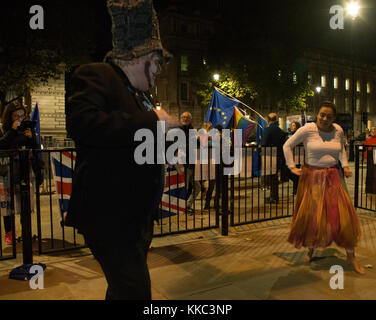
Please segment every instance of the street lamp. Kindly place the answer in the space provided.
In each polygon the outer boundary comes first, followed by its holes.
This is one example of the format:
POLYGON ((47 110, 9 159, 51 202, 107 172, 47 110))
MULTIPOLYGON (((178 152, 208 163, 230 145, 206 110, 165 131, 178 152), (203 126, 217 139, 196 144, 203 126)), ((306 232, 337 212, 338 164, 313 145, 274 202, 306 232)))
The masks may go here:
POLYGON ((315 89, 318 95, 318 107, 317 111, 319 111, 320 105, 320 101, 321 103, 320 98, 321 87, 319 86, 318 85, 315 89))
POLYGON ((346 9, 349 15, 351 16, 353 20, 358 16, 360 7, 358 3, 356 2, 351 2, 350 4, 349 2, 346 8, 346 9))
POLYGON ((217 73, 213 75, 213 79, 216 81, 220 80, 219 79, 219 73, 218 75, 217 73))

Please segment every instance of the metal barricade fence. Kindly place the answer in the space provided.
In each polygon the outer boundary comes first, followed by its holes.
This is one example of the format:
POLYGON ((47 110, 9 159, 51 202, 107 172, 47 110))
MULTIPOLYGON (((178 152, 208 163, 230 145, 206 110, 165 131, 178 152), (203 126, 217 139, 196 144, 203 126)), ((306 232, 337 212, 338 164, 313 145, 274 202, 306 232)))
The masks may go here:
MULTIPOLYGON (((154 227, 154 233, 155 237, 222 227, 222 234, 227 235, 229 221, 231 226, 285 217, 292 215, 294 203, 294 196, 292 183, 283 172, 278 160, 281 156, 275 147, 244 147, 242 151, 242 168, 238 175, 229 177, 223 174, 223 163, 214 161, 212 148, 208 149, 207 155, 203 154, 198 149, 196 163, 179 167, 166 165, 165 176, 165 185, 161 203, 159 221, 154 227), (269 192, 272 199, 268 199, 269 192)), ((42 173, 44 177, 43 184, 33 192, 29 185, 23 185, 24 191, 35 195, 34 201, 30 201, 29 205, 35 213, 31 215, 30 230, 25 234, 22 228, 22 236, 31 239, 32 230, 38 234, 33 237, 38 239, 38 250, 39 254, 65 251, 85 247, 84 237, 75 229, 64 225, 64 216, 67 210, 71 190, 76 148, 52 148, 35 151, 44 161, 45 166, 42 173)), ((300 147, 295 154, 297 164, 304 161, 304 150, 300 147)), ((39 177, 32 177, 32 183, 35 187, 39 177)), ((15 241, 12 248, 14 253, 9 257, 15 257, 16 248, 15 241)), ((31 243, 25 243, 30 247, 24 246, 24 250, 31 250, 31 243)), ((0 250, 0 259, 4 257, 1 245, 0 250)), ((16 191, 11 188, 12 200, 16 191)), ((8 165, 12 168, 13 158, 8 165)), ((26 218, 24 226, 29 225, 26 218)), ((23 206, 28 210, 26 201, 23 206)), ((10 206, 14 208, 14 199, 10 206)), ((15 231, 21 231, 16 225, 15 231)))
MULTIPOLYGON (((278 151, 278 147, 244 147, 242 152, 243 164, 241 172, 236 176, 231 177, 230 199, 231 207, 231 220, 230 225, 234 226, 287 217, 293 214, 295 200, 295 196, 299 178, 291 173, 285 164, 282 149, 278 151)), ((304 146, 297 146, 294 150, 294 160, 298 167, 304 164, 304 146)))
POLYGON ((15 211, 16 198, 14 170, 13 169, 15 160, 18 156, 17 151, 0 151, 0 261, 3 260, 12 259, 16 258, 16 223, 19 223, 19 219, 16 220, 15 211), (10 243, 5 241, 6 237, 10 243))
POLYGON ((376 212, 376 146, 355 145, 355 174, 354 197, 354 207, 376 212))

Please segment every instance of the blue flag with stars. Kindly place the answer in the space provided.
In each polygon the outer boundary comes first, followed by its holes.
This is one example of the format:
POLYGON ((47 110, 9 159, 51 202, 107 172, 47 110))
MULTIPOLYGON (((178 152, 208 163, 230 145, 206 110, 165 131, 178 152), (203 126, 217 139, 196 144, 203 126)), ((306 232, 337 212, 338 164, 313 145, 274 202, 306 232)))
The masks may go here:
POLYGON ((39 111, 37 101, 35 105, 35 106, 32 112, 30 120, 32 121, 36 121, 35 131, 36 139, 39 149, 41 145, 40 128, 40 122, 39 111))
POLYGON ((204 121, 206 122, 210 121, 214 129, 217 125, 221 125, 224 129, 227 127, 233 115, 234 111, 234 107, 238 106, 238 102, 235 101, 223 95, 215 89, 214 89, 210 105, 204 121))
POLYGON ((256 135, 256 140, 257 146, 256 150, 253 155, 253 160, 252 165, 253 175, 258 177, 261 176, 261 162, 260 157, 261 159, 261 154, 259 146, 261 145, 263 134, 264 129, 267 123, 263 118, 259 117, 258 120, 256 135))

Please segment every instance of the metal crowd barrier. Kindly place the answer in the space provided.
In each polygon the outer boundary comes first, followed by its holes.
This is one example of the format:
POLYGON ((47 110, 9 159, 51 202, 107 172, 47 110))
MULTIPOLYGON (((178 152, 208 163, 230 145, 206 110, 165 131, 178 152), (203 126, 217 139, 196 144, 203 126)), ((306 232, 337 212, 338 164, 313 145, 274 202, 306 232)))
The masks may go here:
MULTIPOLYGON (((276 147, 243 147, 242 152, 242 168, 237 175, 228 176, 223 174, 224 164, 222 160, 217 163, 213 160, 213 150, 209 148, 206 161, 198 149, 196 164, 179 167, 165 165, 165 185, 160 208, 159 222, 154 225, 154 233, 156 237, 221 227, 222 235, 227 235, 229 225, 233 226, 286 217, 292 215, 294 204, 293 187, 282 161, 283 157, 276 147), (278 201, 270 201, 268 197, 277 195, 278 201)), ((73 228, 64 226, 64 218, 71 189, 72 177, 67 176, 67 169, 74 169, 76 148, 51 148, 32 152, 44 160, 45 167, 42 172, 44 178, 41 186, 33 189, 40 177, 33 176, 28 160, 31 150, 17 150, 24 182, 20 185, 21 204, 25 214, 21 214, 22 226, 13 222, 14 243, 4 251, 4 243, 0 244, 0 259, 7 257, 13 259, 16 255, 16 236, 21 232, 24 263, 32 263, 32 249, 37 250, 41 254, 77 249, 86 247, 83 236, 73 228), (29 181, 24 177, 32 175, 29 181), (11 255, 4 256, 5 251, 11 255)), ((14 209, 16 187, 11 174, 10 205, 14 209)), ((304 150, 298 147, 295 152, 295 162, 304 164, 304 150)), ((14 159, 10 157, 9 166, 11 173, 14 159)), ((13 215, 13 221, 19 219, 13 215)))
POLYGON ((15 229, 16 222, 14 213, 15 209, 15 189, 13 165, 16 157, 18 157, 18 151, 0 151, 0 172, 1 170, 0 179, 0 225, 0 261, 3 260, 12 259, 16 258, 16 236, 15 229), (5 241, 6 231, 11 232, 12 243, 9 244, 5 241), (5 230, 9 228, 11 230, 5 230))
POLYGON ((372 212, 376 212, 376 146, 370 145, 355 145, 355 165, 354 206, 357 208, 368 210, 372 212))

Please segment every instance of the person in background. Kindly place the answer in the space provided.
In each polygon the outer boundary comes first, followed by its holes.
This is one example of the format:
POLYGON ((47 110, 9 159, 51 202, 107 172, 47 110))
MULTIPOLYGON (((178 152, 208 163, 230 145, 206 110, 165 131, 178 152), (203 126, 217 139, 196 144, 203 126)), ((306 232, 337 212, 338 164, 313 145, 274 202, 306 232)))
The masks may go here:
MULTIPOLYGON (((24 130, 20 130, 21 122, 26 119, 26 108, 17 102, 12 102, 7 105, 2 116, 2 128, 0 134, 0 150, 16 150, 24 147, 28 149, 37 149, 39 148, 30 128, 24 130)), ((13 157, 13 165, 14 169, 13 174, 15 186, 15 209, 16 213, 20 214, 21 204, 19 185, 20 181, 19 170, 19 163, 16 157, 13 157)), ((12 220, 11 213, 7 212, 4 218, 5 241, 9 244, 13 243, 12 232, 12 220)), ((6 195, 9 188, 10 188, 9 165, 2 164, 1 177, 3 181, 4 190, 2 194, 6 195)), ((35 174, 40 178, 41 176, 41 171, 43 167, 43 162, 32 156, 32 167, 35 174)), ((9 206, 5 204, 5 208, 9 208, 9 206)))
POLYGON ((339 161, 343 168, 345 177, 351 177, 352 173, 349 168, 343 140, 344 134, 342 128, 334 122, 336 115, 336 108, 332 102, 323 102, 317 115, 317 121, 306 125, 300 129, 284 144, 283 148, 287 164, 292 173, 300 176, 293 217, 288 241, 298 248, 309 247, 308 256, 310 262, 313 258, 314 250, 319 247, 327 247, 334 241, 337 245, 346 249, 348 263, 352 265, 358 274, 365 274, 364 269, 355 258, 355 247, 360 237, 360 229, 358 219, 343 179, 342 173, 339 169, 339 161), (296 167, 293 156, 293 148, 300 143, 304 143, 305 151, 305 166, 301 169, 296 167))
MULTIPOLYGON (((201 185, 199 181, 195 180, 195 163, 189 163, 190 157, 189 142, 190 144, 189 130, 193 129, 192 122, 192 116, 190 112, 186 111, 181 114, 180 118, 181 128, 184 131, 186 139, 186 148, 185 152, 186 156, 186 164, 184 165, 185 169, 185 176, 187 195, 187 210, 192 211, 193 204, 199 193, 201 189, 201 185)), ((197 137, 195 137, 195 141, 191 143, 194 143, 197 147, 197 137)))
MULTIPOLYGON (((288 171, 288 175, 289 179, 293 181, 293 194, 296 195, 298 186, 299 178, 300 177, 294 174, 289 170, 288 171)), ((300 123, 297 121, 293 121, 290 126, 289 131, 289 138, 294 135, 297 130, 301 127, 300 123)), ((300 164, 296 164, 296 167, 299 168, 302 166, 300 164)), ((298 146, 302 146, 302 143, 301 145, 298 146)))
POLYGON ((376 161, 375 157, 376 143, 376 127, 372 127, 370 131, 370 136, 365 140, 364 147, 365 150, 363 154, 367 164, 366 183, 366 193, 369 194, 376 194, 376 161), (373 147, 366 147, 368 146, 375 146, 373 147))
MULTIPOLYGON (((266 199, 267 202, 274 203, 279 203, 278 184, 278 172, 283 167, 284 161, 282 147, 286 140, 287 134, 279 127, 278 122, 278 116, 274 113, 270 113, 268 116, 268 122, 267 126, 264 130, 264 134, 262 140, 262 146, 265 147, 277 147, 277 170, 275 174, 269 175, 270 187, 270 197, 266 199)), ((271 149, 267 148, 265 149, 271 149)))
POLYGON ((289 130, 288 137, 291 137, 301 126, 301 124, 297 121, 293 121, 290 125, 289 130))
MULTIPOLYGON (((212 194, 216 185, 216 181, 215 179, 211 180, 209 178, 209 184, 207 192, 205 198, 205 203, 204 210, 209 210, 212 197, 212 194)), ((220 202, 219 202, 221 195, 222 186, 223 185, 219 184, 219 187, 215 194, 215 202, 214 200, 215 207, 219 207, 220 206, 220 202)), ((218 143, 220 144, 220 149, 222 144, 221 138, 222 140, 222 132, 223 128, 221 125, 217 125, 214 129, 218 130, 219 139, 218 143)), ((219 174, 223 174, 223 172, 221 172, 221 168, 217 163, 215 166, 215 177, 219 174)))

